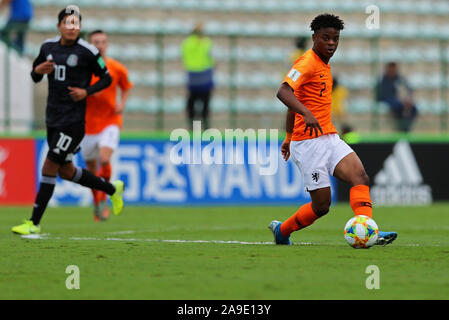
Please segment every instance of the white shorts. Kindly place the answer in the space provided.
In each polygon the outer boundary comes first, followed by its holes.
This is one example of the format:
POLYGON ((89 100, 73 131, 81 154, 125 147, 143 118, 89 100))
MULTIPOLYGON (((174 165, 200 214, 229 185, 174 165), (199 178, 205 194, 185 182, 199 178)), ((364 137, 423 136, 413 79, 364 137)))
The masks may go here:
POLYGON ((336 134, 327 134, 316 138, 300 141, 291 141, 290 146, 290 151, 293 162, 296 164, 302 175, 306 191, 310 191, 331 186, 330 181, 330 175, 333 175, 336 166, 344 157, 353 152, 352 148, 348 145, 336 134))
POLYGON ((106 147, 110 148, 114 150, 118 147, 120 135, 120 128, 116 125, 109 125, 103 129, 100 133, 96 134, 86 134, 81 143, 81 150, 84 160, 93 160, 98 158, 99 154, 99 149, 102 147, 106 147))

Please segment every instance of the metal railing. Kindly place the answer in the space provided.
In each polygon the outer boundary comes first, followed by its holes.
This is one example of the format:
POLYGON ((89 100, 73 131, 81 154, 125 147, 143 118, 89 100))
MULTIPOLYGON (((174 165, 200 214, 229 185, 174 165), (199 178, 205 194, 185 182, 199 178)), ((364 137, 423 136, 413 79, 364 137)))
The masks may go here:
MULTIPOLYGON (((12 84, 13 79, 17 79, 19 72, 20 74, 19 79, 25 78, 29 73, 28 69, 26 71, 20 70, 19 61, 22 57, 22 51, 10 40, 8 32, 26 31, 26 28, 21 23, 15 27, 7 30, 2 30, 3 37, 0 40, 0 49, 3 53, 3 61, 0 61, 2 65, 3 74, 0 76, 3 80, 1 84, 3 93, 3 98, 0 102, 0 110, 3 110, 3 116, 0 114, 0 132, 3 134, 8 134, 20 132, 22 133, 31 131, 34 125, 34 121, 29 119, 31 114, 24 114, 21 116, 17 116, 17 114, 13 114, 13 107, 19 107, 18 105, 13 106, 13 101, 17 101, 12 93, 12 90, 16 90, 16 94, 20 94, 28 96, 29 92, 25 91, 25 86, 23 82, 12 84), (19 66, 19 70, 14 68, 19 66), (20 91, 22 88, 24 91, 20 91)), ((19 109, 23 107, 31 107, 28 103, 26 106, 21 105, 19 109)), ((22 99, 20 103, 24 103, 22 99)), ((28 80, 31 84, 31 79, 28 80)))

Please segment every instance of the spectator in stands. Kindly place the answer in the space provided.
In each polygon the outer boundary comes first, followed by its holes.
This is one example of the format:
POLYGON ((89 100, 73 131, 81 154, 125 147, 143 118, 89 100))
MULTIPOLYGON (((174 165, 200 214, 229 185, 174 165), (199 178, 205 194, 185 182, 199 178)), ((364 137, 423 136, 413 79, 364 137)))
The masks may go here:
POLYGON ((210 38, 204 35, 202 24, 197 24, 190 36, 183 41, 181 46, 182 60, 184 67, 187 72, 187 87, 188 91, 187 106, 187 111, 190 129, 192 128, 194 119, 196 115, 195 107, 197 101, 201 103, 202 107, 201 113, 203 122, 202 127, 207 129, 209 125, 208 121, 209 113, 209 104, 214 85, 213 72, 215 62, 212 56, 212 48, 213 44, 210 38))
POLYGON ((29 23, 32 18, 33 14, 33 7, 30 0, 0 0, 0 10, 9 5, 10 9, 9 18, 7 23, 2 30, 0 34, 1 39, 9 45, 13 46, 22 55, 24 50, 25 36, 26 32, 28 28, 29 23), (14 33, 15 37, 11 38, 14 33))
POLYGON ((409 132, 413 123, 418 113, 416 106, 413 100, 413 91, 405 79, 400 75, 397 64, 396 62, 389 62, 386 66, 385 72, 377 85, 377 100, 387 103, 396 121, 397 129, 403 132, 409 132))
POLYGON ((333 120, 340 124, 346 121, 346 99, 348 95, 348 91, 346 87, 340 84, 338 77, 334 75, 333 79, 332 94, 331 92, 332 100, 332 114, 333 120))
POLYGON ((354 131, 353 127, 347 124, 344 124, 342 127, 341 134, 341 138, 348 144, 355 144, 360 142, 361 141, 361 137, 360 136, 357 132, 354 131))
POLYGON ((306 50, 306 48, 308 37, 300 36, 298 36, 295 40, 295 50, 292 52, 290 56, 289 66, 290 68, 291 64, 294 64, 297 59, 303 55, 306 50))

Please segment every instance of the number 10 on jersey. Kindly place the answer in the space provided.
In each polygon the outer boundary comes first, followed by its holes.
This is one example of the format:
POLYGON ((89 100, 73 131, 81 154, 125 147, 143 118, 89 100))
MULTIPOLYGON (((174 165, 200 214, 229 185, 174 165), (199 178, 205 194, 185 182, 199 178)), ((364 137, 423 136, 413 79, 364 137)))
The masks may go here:
POLYGON ((54 68, 54 72, 55 80, 61 81, 65 81, 66 77, 66 66, 64 65, 55 65, 54 68))

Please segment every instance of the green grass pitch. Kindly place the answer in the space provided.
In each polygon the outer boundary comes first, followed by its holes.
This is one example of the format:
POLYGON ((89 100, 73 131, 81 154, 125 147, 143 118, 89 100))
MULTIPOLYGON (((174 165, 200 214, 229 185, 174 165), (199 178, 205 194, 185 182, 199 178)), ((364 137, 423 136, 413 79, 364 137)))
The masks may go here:
POLYGON ((344 223, 354 215, 347 204, 332 205, 330 213, 311 226, 292 235, 293 246, 275 246, 268 225, 272 219, 284 220, 296 211, 297 207, 127 207, 120 217, 113 216, 106 222, 94 223, 91 209, 71 207, 49 208, 42 221, 42 239, 24 239, 9 230, 24 218, 29 218, 31 208, 0 207, 0 299, 252 299, 449 299, 449 205, 444 202, 427 207, 376 208, 373 217, 382 230, 399 232, 398 239, 391 245, 366 249, 353 249, 346 244, 343 235, 344 223), (80 290, 67 290, 66 285, 66 268, 70 265, 78 265, 80 273, 80 290), (368 290, 365 283, 370 274, 364 273, 369 265, 376 265, 379 269, 380 288, 368 290))

